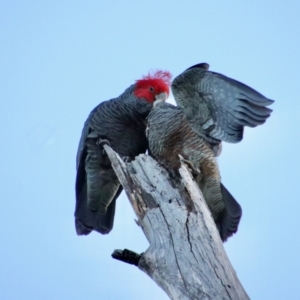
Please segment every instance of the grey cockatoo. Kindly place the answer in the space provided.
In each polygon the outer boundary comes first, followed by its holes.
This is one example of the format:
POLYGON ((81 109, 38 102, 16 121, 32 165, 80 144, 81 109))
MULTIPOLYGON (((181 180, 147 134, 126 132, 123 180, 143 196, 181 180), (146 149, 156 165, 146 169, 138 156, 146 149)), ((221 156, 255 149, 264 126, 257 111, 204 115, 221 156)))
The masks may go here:
POLYGON ((187 161, 193 172, 196 181, 201 189, 220 233, 221 239, 225 242, 237 229, 242 213, 241 207, 221 182, 221 177, 216 158, 220 154, 222 141, 234 143, 242 140, 244 126, 254 127, 264 123, 270 115, 271 111, 267 106, 274 102, 251 88, 237 81, 220 74, 208 71, 208 64, 203 63, 191 67, 174 79, 171 86, 177 106, 167 103, 158 103, 151 111, 147 119, 148 124, 147 133, 150 154, 168 168, 177 171, 180 165, 179 154, 187 161))
POLYGON ((103 234, 109 233, 113 226, 114 216, 116 203, 116 199, 122 191, 122 187, 119 182, 117 177, 112 168, 109 160, 103 148, 103 144, 107 144, 122 157, 130 161, 137 155, 146 151, 148 144, 145 134, 146 124, 145 120, 153 105, 156 100, 165 101, 168 96, 171 77, 170 73, 161 71, 157 72, 144 77, 131 86, 122 94, 118 97, 101 103, 92 110, 84 125, 78 149, 77 159, 75 226, 78 235, 87 235, 93 230, 97 231, 103 234))

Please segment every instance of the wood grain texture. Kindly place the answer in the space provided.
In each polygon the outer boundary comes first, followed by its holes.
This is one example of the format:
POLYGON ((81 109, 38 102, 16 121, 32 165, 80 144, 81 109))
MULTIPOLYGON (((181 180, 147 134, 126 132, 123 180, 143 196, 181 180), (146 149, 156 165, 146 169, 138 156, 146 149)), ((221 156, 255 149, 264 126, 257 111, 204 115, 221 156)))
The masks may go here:
POLYGON ((107 144, 104 147, 112 163, 114 169, 121 183, 138 218, 138 222, 150 244, 148 249, 144 252, 138 264, 138 268, 145 272, 151 278, 167 293, 170 298, 175 300, 188 299, 229 299, 240 300, 249 299, 238 278, 227 256, 218 232, 202 194, 184 163, 181 164, 178 178, 171 178, 166 170, 148 155, 140 155, 130 163, 125 163, 107 144))

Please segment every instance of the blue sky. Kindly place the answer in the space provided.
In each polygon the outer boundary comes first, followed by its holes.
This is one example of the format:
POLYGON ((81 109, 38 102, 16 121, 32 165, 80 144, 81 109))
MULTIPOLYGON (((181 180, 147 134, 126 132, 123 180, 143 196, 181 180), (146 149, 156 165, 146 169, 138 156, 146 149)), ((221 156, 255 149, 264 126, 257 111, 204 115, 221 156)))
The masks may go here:
POLYGON ((300 1, 189 1, 71 1, 11 1, 1 0, 0 5, 0 98, 2 106, 1 123, 1 199, 0 298, 5 300, 18 299, 26 300, 95 299, 168 299, 162 290, 138 269, 111 259, 110 255, 114 249, 128 248, 142 253, 147 247, 147 241, 135 223, 132 209, 124 194, 118 201, 114 230, 107 237, 94 233, 86 237, 76 237, 73 218, 74 204, 75 157, 83 123, 91 110, 100 102, 118 96, 133 82, 151 69, 161 68, 168 70, 175 76, 191 65, 201 62, 208 62, 212 70, 246 83, 271 99, 276 100, 271 118, 262 126, 245 131, 244 140, 236 145, 224 145, 219 162, 223 182, 243 207, 243 216, 238 233, 225 244, 226 251, 244 287, 252 299, 296 299, 300 293, 299 279, 300 275, 299 198, 300 108, 298 91, 300 63, 300 1))

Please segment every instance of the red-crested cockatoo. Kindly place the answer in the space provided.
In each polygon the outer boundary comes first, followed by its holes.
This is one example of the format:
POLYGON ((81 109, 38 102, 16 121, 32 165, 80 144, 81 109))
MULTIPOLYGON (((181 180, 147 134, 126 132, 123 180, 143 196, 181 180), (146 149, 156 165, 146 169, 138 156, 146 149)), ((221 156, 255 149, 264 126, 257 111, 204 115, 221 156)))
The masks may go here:
POLYGON ((152 108, 155 101, 165 101, 169 94, 169 88, 171 77, 170 72, 158 71, 153 74, 150 74, 137 81, 127 89, 118 97, 101 103, 92 110, 84 125, 78 149, 77 159, 75 226, 78 235, 87 235, 93 230, 105 234, 109 233, 113 226, 116 201, 122 190, 120 183, 103 148, 103 144, 107 144, 123 158, 129 161, 139 154, 144 153, 147 149, 148 143, 145 135, 146 123, 146 118, 152 108))

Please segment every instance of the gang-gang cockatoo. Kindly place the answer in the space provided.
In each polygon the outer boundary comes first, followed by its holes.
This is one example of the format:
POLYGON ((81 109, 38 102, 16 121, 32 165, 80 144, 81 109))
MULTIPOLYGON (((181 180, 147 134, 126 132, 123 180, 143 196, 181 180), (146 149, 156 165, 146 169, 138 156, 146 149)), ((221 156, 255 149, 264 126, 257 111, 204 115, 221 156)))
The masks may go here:
POLYGON ((114 217, 116 204, 116 200, 122 190, 120 183, 103 148, 104 143, 110 145, 120 156, 128 161, 132 160, 136 156, 146 151, 148 144, 145 134, 146 124, 145 120, 149 113, 155 101, 165 101, 169 94, 169 88, 171 77, 170 72, 158 71, 143 77, 128 88, 118 97, 101 103, 93 109, 85 122, 79 144, 77 155, 76 197, 75 220, 76 231, 78 235, 87 235, 93 230, 103 234, 109 233, 113 226, 114 217))

